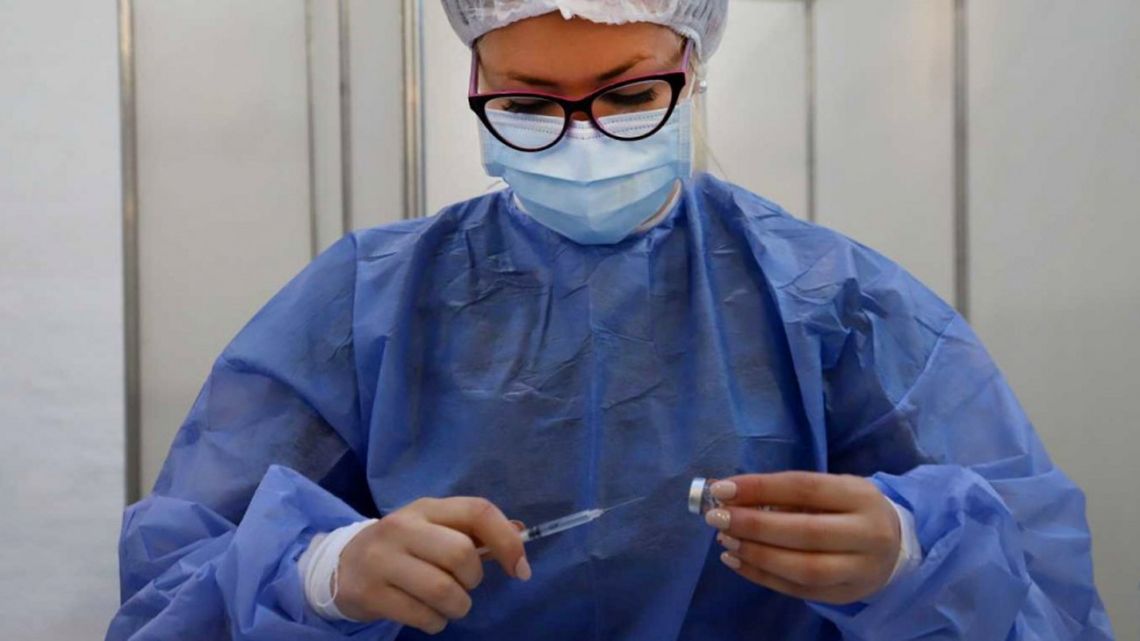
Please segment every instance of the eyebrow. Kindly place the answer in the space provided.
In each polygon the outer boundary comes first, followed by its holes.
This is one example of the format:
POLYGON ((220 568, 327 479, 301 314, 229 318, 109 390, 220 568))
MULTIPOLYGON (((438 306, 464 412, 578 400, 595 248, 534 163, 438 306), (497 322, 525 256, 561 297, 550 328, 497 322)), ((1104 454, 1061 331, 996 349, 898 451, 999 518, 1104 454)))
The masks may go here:
MULTIPOLYGON (((603 83, 616 78, 624 74, 641 62, 649 58, 651 56, 641 54, 618 66, 595 77, 595 80, 599 83, 603 83)), ((551 88, 559 87, 560 83, 551 80, 519 73, 507 73, 507 77, 511 80, 538 87, 551 88)))

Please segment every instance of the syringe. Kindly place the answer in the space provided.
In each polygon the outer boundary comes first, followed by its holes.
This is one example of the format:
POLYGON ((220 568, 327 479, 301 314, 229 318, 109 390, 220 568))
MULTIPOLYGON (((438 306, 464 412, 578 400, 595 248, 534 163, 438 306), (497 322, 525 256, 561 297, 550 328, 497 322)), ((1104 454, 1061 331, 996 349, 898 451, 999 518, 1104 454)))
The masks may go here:
MULTIPOLYGON (((520 535, 524 543, 543 538, 590 523, 608 512, 644 499, 646 497, 638 497, 604 509, 597 508, 584 510, 551 520, 525 529, 520 535)), ((490 550, 486 547, 481 547, 476 551, 482 556, 490 550)))

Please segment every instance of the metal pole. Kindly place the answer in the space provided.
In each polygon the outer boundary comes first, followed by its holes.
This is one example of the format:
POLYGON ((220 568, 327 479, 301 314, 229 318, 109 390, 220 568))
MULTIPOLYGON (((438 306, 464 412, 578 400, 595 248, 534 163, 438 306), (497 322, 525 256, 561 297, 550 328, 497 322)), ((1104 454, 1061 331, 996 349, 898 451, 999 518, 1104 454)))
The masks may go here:
POLYGON ((307 142, 308 164, 309 206, 310 259, 315 258, 319 250, 316 181, 314 90, 313 65, 313 11, 312 0, 304 0, 305 40, 307 118, 307 142))
POLYGON ((806 168, 808 188, 807 199, 807 219, 812 222, 817 222, 817 59, 815 9, 815 0, 805 0, 805 60, 806 68, 805 72, 807 93, 806 98, 807 117, 806 122, 806 168))
POLYGON ((954 240, 955 264, 955 299, 959 313, 968 320, 970 315, 970 253, 969 220, 969 90, 968 22, 967 0, 955 0, 954 9, 954 198, 955 221, 954 240))
POLYGON ((339 76, 340 101, 341 175, 342 197, 342 221, 343 233, 347 234, 354 229, 353 204, 352 116, 351 99, 351 78, 349 0, 339 0, 338 5, 339 76))
POLYGON ((403 0, 404 82, 405 102, 404 111, 405 159, 404 218, 414 218, 426 215, 426 178, 424 153, 423 74, 423 0, 403 0))
POLYGON ((121 152, 123 290, 125 401, 125 495, 127 504, 137 502, 141 497, 141 437, 140 280, 138 226, 138 165, 133 4, 132 0, 118 0, 121 152))

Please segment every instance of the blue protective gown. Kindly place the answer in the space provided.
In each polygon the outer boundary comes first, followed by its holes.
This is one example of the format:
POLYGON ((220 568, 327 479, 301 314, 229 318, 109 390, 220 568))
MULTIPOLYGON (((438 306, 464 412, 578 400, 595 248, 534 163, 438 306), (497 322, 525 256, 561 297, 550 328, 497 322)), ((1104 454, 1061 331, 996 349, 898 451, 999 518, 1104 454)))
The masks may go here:
POLYGON ((490 567, 469 617, 452 623, 439 638, 572 640, 1109 639, 1110 626, 1094 586, 1083 494, 1050 460, 1008 385, 969 327, 953 310, 894 263, 835 233, 797 220, 760 198, 704 175, 687 182, 678 207, 657 227, 612 246, 579 247, 525 216, 504 191, 450 207, 437 216, 356 233, 325 252, 267 304, 220 356, 177 437, 153 493, 126 511, 121 542, 122 604, 107 639, 416 639, 422 634, 387 621, 366 625, 322 620, 306 607, 296 561, 314 534, 396 509, 422 496, 483 496, 510 516, 531 523, 640 496, 648 498, 582 528, 527 545, 535 579, 523 584, 490 567), (719 563, 713 530, 685 510, 690 478, 791 469, 871 475, 888 497, 913 511, 925 559, 918 569, 865 603, 833 608, 790 598, 747 582, 719 563))

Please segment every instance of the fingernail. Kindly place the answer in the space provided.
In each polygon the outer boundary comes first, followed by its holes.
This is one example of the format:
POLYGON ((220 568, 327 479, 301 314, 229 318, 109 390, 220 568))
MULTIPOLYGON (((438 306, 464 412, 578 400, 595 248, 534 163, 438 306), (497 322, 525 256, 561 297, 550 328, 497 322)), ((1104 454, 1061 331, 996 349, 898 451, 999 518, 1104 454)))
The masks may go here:
POLYGON ((741 563, 739 559, 732 554, 728 552, 721 553, 721 561, 727 566, 735 570, 741 568, 741 563))
POLYGON ((722 533, 718 535, 718 542, 729 551, 738 551, 741 545, 741 541, 722 533))
POLYGON ((738 489, 737 485, 733 482, 729 481, 718 481, 711 486, 710 490, 713 497, 719 500, 731 500, 737 495, 738 489))
POLYGON ((517 520, 510 520, 510 522, 515 528, 521 532, 525 530, 526 528, 525 524, 521 521, 517 520))
POLYGON ((727 530, 730 526, 730 515, 728 511, 721 509, 716 509, 709 511, 706 515, 706 521, 709 525, 721 530, 727 530))
POLYGON ((524 556, 519 559, 515 569, 516 577, 523 581, 529 581, 532 576, 532 571, 530 566, 526 557, 524 556))

